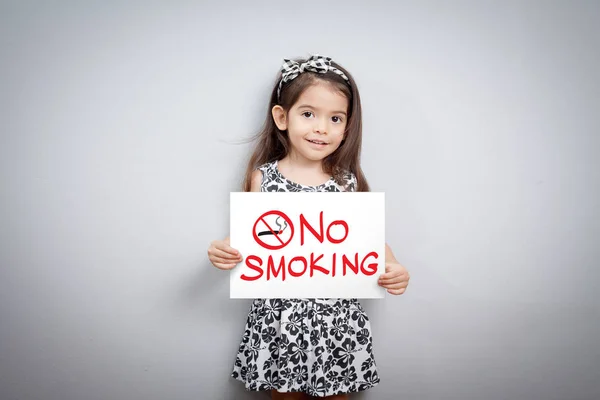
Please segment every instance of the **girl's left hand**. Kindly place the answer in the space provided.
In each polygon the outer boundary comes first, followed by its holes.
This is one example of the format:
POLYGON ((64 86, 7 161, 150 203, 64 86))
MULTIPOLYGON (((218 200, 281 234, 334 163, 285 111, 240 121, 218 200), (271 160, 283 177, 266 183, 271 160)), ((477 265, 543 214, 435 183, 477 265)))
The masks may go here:
POLYGON ((404 266, 398 263, 394 263, 388 262, 386 265, 386 273, 380 276, 378 282, 379 285, 387 289, 390 294, 396 295, 400 295, 404 293, 408 285, 410 275, 404 266))

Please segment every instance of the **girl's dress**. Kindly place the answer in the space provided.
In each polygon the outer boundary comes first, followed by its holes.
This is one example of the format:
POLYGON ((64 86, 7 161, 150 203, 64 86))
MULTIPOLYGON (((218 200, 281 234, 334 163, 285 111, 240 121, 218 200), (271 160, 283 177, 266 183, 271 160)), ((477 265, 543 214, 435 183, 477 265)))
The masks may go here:
MULTIPOLYGON (((276 389, 280 392, 304 392, 312 396, 322 397, 365 390, 375 386, 379 381, 374 358, 370 321, 357 299, 255 299, 251 305, 242 339, 233 368, 232 377, 244 382, 246 389, 255 391, 276 389)), ((340 186, 332 178, 320 186, 306 186, 289 181, 279 172, 276 161, 258 167, 264 173, 260 191, 297 192, 302 191, 325 192, 356 191, 356 178, 351 172, 345 175, 345 186, 340 186)))

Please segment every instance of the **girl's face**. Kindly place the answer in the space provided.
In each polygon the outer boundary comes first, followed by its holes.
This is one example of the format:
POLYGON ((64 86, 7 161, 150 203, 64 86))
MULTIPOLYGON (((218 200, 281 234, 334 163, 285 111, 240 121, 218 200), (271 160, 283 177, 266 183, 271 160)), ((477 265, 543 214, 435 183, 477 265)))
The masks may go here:
POLYGON ((273 107, 272 113, 275 123, 281 131, 287 130, 291 146, 290 157, 299 158, 311 161, 319 161, 331 154, 339 147, 342 142, 347 122, 347 115, 349 104, 348 99, 329 84, 321 81, 307 88, 299 97, 297 101, 287 112, 279 105, 273 107))

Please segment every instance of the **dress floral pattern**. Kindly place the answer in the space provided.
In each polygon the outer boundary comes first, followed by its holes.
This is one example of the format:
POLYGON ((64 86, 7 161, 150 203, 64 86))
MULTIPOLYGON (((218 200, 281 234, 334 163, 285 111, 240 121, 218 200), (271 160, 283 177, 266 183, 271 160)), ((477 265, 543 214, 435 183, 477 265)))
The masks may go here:
MULTIPOLYGON (((370 322, 358 299, 255 299, 251 306, 231 376, 245 384, 246 389, 255 391, 276 389, 281 392, 304 392, 312 396, 321 397, 366 390, 376 385, 379 381, 374 357, 370 322)), ((276 161, 259 167, 263 174, 261 191, 355 191, 357 178, 350 172, 345 175, 346 184, 342 186, 331 179, 319 186, 304 186, 288 180, 278 171, 276 161)))

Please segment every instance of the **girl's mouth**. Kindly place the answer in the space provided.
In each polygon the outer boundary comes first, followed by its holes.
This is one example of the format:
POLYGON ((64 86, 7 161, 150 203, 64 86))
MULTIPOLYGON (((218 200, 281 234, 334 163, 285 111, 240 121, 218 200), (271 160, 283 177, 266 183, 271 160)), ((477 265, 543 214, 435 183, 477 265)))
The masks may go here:
POLYGON ((327 145, 328 143, 318 140, 314 140, 306 139, 308 142, 318 145, 327 145))

